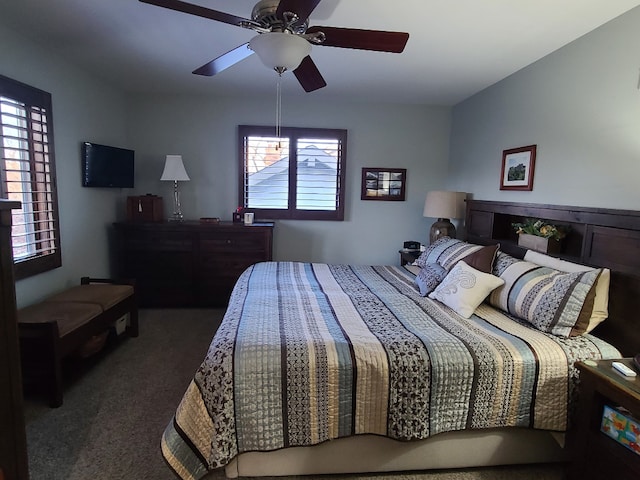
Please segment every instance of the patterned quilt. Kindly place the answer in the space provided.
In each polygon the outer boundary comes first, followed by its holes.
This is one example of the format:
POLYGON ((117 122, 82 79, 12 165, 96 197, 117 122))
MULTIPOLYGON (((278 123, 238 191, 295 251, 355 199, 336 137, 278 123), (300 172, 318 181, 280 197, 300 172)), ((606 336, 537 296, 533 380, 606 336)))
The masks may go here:
POLYGON ((560 431, 567 429, 570 402, 576 374, 572 366, 575 360, 619 357, 619 353, 611 346, 591 335, 563 339, 541 332, 483 303, 469 319, 464 319, 444 305, 419 295, 414 284, 414 275, 401 267, 332 265, 286 262, 270 262, 254 265, 244 272, 233 291, 225 317, 162 439, 162 452, 169 465, 182 479, 199 479, 212 469, 223 466, 239 453, 317 444, 335 438, 361 434, 376 434, 406 441, 425 438, 447 431, 513 426, 560 431))

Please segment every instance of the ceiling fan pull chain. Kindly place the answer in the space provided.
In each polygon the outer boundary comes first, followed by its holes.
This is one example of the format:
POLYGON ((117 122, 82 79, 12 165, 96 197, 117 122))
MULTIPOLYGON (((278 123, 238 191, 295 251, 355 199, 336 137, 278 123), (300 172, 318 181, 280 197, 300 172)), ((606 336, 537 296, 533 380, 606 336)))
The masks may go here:
POLYGON ((276 89, 277 90, 276 101, 276 136, 278 139, 278 149, 282 148, 281 147, 281 140, 280 142, 281 134, 281 112, 282 108, 281 103, 282 100, 281 95, 281 90, 282 74, 278 74, 276 89))

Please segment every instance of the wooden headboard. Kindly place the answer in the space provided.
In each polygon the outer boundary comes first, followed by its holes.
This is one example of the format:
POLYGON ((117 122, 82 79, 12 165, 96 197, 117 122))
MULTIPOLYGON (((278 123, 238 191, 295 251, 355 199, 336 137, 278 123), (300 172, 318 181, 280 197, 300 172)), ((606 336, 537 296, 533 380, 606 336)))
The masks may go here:
POLYGON ((522 259, 526 250, 517 245, 517 235, 511 224, 529 217, 548 220, 557 225, 571 226, 570 232, 563 241, 561 253, 553 255, 572 262, 591 266, 609 268, 611 272, 609 307, 609 318, 597 327, 592 333, 616 346, 624 356, 632 356, 640 352, 640 212, 636 211, 551 205, 474 200, 468 200, 466 218, 467 241, 479 244, 491 244, 500 243, 502 251, 522 259))

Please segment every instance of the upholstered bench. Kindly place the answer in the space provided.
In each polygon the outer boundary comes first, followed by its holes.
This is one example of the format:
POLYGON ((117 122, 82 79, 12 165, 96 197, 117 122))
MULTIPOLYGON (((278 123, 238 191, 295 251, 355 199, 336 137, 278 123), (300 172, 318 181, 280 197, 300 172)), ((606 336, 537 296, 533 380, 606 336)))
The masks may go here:
POLYGON ((72 287, 33 305, 18 310, 18 322, 24 382, 46 391, 51 407, 61 406, 63 397, 62 378, 62 359, 78 351, 98 335, 103 335, 122 318, 128 315, 126 331, 131 337, 138 337, 138 313, 135 289, 132 282, 126 283, 103 279, 95 279, 83 277, 79 286, 72 287))

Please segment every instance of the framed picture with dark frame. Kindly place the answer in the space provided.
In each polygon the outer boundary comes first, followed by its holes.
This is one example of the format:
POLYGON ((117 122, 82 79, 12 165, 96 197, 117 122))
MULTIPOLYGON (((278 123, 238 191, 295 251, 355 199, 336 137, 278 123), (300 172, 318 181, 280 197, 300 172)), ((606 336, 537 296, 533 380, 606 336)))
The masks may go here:
POLYGON ((533 180, 535 167, 536 153, 536 144, 523 147, 505 150, 504 149, 502 159, 502 167, 500 181, 500 190, 514 190, 531 191, 533 188, 533 180))
POLYGON ((362 176, 361 199, 366 200, 391 201, 405 201, 405 192, 407 173, 407 169, 393 168, 372 168, 366 167, 362 169, 362 176))

